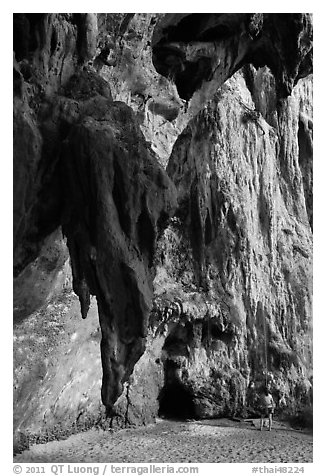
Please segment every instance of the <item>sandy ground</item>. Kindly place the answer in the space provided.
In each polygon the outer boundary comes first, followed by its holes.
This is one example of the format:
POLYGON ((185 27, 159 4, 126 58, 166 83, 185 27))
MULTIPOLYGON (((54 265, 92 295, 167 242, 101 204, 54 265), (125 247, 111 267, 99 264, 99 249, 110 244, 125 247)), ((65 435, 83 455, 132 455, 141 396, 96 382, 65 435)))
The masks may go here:
POLYGON ((289 463, 305 463, 312 462, 312 456, 313 436, 307 432, 297 431, 277 422, 270 433, 266 428, 262 432, 251 423, 241 422, 237 423, 226 420, 195 421, 181 422, 159 420, 156 425, 132 429, 119 430, 113 433, 100 430, 92 430, 72 436, 63 441, 57 441, 35 446, 14 458, 14 462, 89 463, 177 463, 181 462, 214 463, 222 462, 229 463, 235 462, 272 463, 282 462, 289 463))

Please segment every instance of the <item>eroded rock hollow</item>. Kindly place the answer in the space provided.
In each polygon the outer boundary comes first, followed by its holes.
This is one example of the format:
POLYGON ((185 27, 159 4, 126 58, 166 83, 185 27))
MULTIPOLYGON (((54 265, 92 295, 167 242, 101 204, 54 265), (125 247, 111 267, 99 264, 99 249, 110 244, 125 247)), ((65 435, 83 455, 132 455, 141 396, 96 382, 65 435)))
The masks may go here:
POLYGON ((251 406, 250 381, 258 385, 268 379, 275 397, 290 414, 311 404, 312 351, 312 22, 309 14, 15 14, 14 25, 14 207, 15 432, 18 445, 26 441, 59 436, 106 419, 110 425, 150 422, 157 414, 198 418, 249 414, 251 406), (76 294, 80 303, 80 315, 87 321, 77 321, 76 294), (104 418, 99 397, 107 410, 104 418), (54 377, 56 368, 62 378, 54 377))

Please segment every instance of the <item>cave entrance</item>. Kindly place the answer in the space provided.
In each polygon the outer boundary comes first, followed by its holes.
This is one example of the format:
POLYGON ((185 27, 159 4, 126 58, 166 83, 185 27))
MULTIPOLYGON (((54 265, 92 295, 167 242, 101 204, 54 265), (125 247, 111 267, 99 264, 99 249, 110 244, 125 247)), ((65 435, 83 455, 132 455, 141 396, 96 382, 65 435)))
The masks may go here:
POLYGON ((193 394, 188 387, 184 385, 180 379, 180 370, 173 361, 169 360, 165 362, 165 385, 161 391, 158 399, 159 401, 159 417, 184 420, 191 418, 195 418, 195 407, 193 394))
POLYGON ((195 418, 195 407, 192 394, 185 386, 178 382, 174 382, 167 385, 163 388, 159 397, 159 415, 160 417, 184 420, 191 418, 195 418))

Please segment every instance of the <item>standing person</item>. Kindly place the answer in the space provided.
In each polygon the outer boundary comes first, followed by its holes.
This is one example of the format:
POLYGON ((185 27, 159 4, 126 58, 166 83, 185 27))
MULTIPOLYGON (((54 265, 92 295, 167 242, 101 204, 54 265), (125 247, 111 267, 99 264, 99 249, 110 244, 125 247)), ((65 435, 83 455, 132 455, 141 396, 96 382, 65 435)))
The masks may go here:
POLYGON ((257 418, 257 409, 259 406, 260 401, 260 397, 259 393, 256 388, 254 381, 251 380, 248 386, 247 393, 246 403, 247 407, 247 414, 250 418, 250 416, 256 416, 257 418))
POLYGON ((275 404, 272 396, 267 387, 265 386, 262 391, 261 402, 261 412, 260 427, 260 431, 262 431, 264 420, 266 418, 268 418, 269 422, 269 431, 271 431, 272 425, 272 418, 275 406, 275 404))

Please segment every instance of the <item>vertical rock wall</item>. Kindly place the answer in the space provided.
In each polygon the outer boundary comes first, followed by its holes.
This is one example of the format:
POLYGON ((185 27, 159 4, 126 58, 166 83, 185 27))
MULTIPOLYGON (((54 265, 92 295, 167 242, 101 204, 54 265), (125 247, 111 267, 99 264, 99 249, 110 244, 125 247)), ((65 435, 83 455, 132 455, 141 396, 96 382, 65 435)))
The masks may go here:
MULTIPOLYGON (((277 398, 283 393, 290 407, 307 403, 312 373, 312 288, 312 233, 309 221, 310 207, 305 196, 311 196, 311 190, 304 192, 311 179, 307 155, 305 169, 300 166, 301 116, 309 106, 309 95, 303 94, 311 89, 311 80, 307 79, 298 85, 291 97, 276 104, 273 77, 268 69, 257 72, 250 67, 252 79, 249 90, 245 81, 246 73, 234 75, 189 125, 176 142, 167 169, 177 187, 179 207, 174 220, 165 231, 161 244, 161 259, 155 279, 157 298, 182 304, 181 313, 184 323, 170 333, 171 351, 167 352, 179 370, 182 384, 193 396, 196 416, 210 416, 243 410, 246 400, 246 390, 250 381, 262 384, 267 377, 277 398)), ((307 128, 305 141, 310 144, 311 136, 307 128)))
POLYGON ((306 197, 311 197, 312 77, 300 81, 289 98, 278 102, 274 77, 268 68, 246 67, 227 81, 205 108, 190 123, 175 143, 167 169, 178 190, 178 209, 159 239, 155 258, 154 305, 150 319, 146 353, 136 365, 133 378, 115 406, 117 414, 134 424, 133 412, 126 412, 137 402, 144 416, 158 411, 162 416, 206 418, 235 415, 256 415, 258 410, 255 395, 267 381, 278 405, 277 412, 281 415, 297 413, 312 403, 312 249, 311 204, 306 197), (139 397, 154 388, 157 396, 142 406, 139 397), (147 380, 146 391, 142 380, 144 374, 147 380), (302 120, 307 124, 303 136, 302 120), (310 145, 302 152, 302 143, 310 145))

